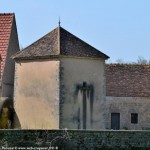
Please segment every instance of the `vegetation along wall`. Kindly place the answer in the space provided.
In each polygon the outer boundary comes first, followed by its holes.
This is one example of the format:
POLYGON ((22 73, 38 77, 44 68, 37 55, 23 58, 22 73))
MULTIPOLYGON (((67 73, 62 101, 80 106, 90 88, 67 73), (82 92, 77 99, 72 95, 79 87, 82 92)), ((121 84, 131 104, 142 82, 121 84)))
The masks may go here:
POLYGON ((70 150, 71 149, 80 149, 84 150, 91 149, 116 149, 114 150, 121 149, 126 149, 124 150, 131 149, 149 149, 150 145, 150 132, 148 131, 101 131, 79 130, 18 130, 1 130, 0 133, 0 147, 3 149, 15 148, 20 149, 41 149, 39 148, 48 149, 62 149, 60 150, 66 149, 70 150))

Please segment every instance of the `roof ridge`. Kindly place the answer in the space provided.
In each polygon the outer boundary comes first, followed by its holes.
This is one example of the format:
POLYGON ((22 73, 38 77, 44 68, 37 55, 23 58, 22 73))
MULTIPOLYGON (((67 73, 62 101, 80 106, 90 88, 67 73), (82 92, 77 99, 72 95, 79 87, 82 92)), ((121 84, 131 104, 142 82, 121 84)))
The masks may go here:
POLYGON ((0 15, 16 15, 13 13, 0 13, 0 15))
POLYGON ((16 59, 15 58, 18 54, 22 53, 32 46, 34 46, 35 43, 39 42, 44 38, 53 32, 53 31, 57 30, 58 26, 57 28, 55 28, 51 31, 39 38, 35 41, 24 48, 11 56, 12 59, 16 59))
POLYGON ((66 32, 73 36, 81 42, 85 44, 96 51, 101 53, 101 54, 105 55, 105 58, 106 56, 108 60, 109 56, 108 56, 102 52, 98 49, 88 43, 75 35, 65 29, 61 27, 60 28, 62 29, 66 32))
POLYGON ((20 51, 23 51, 27 49, 27 48, 33 45, 35 45, 33 44, 39 41, 43 38, 49 34, 53 31, 57 29, 56 27, 55 29, 54 29, 46 34, 40 38, 39 38, 35 41, 24 48, 22 48, 24 49, 20 51))
POLYGON ((12 58, 16 59, 21 58, 26 58, 33 57, 33 58, 37 57, 41 57, 46 56, 44 57, 51 56, 55 56, 62 55, 69 56, 84 57, 101 58, 106 59, 110 58, 108 56, 89 44, 66 30, 60 26, 58 26, 50 32, 27 47, 23 49, 23 50, 12 56, 12 58))
MULTIPOLYGON (((73 34, 65 29, 61 27, 61 28, 67 32, 72 35, 76 38, 82 42, 83 42, 87 45, 99 52, 100 52, 105 55, 108 56, 102 52, 96 48, 85 41, 73 34)), ((108 57, 108 58, 109 58, 110 57, 108 57)))
POLYGON ((58 52, 60 55, 61 51, 60 47, 61 48, 60 42, 61 44, 60 39, 60 28, 61 30, 60 25, 56 28, 58 28, 58 52))

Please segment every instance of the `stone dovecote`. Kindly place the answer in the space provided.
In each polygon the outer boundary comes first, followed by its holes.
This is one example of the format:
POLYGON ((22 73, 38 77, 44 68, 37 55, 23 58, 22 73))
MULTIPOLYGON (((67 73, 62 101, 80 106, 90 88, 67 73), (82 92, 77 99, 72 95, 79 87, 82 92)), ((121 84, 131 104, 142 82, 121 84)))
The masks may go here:
POLYGON ((15 97, 14 95, 15 108, 17 115, 20 121, 20 125, 22 129, 59 129, 63 128, 74 129, 105 129, 104 113, 105 107, 105 76, 104 69, 105 59, 109 58, 108 56, 101 52, 59 26, 55 29, 40 39, 21 51, 12 56, 16 61, 15 84, 15 97), (81 84, 84 88, 78 88, 81 84))

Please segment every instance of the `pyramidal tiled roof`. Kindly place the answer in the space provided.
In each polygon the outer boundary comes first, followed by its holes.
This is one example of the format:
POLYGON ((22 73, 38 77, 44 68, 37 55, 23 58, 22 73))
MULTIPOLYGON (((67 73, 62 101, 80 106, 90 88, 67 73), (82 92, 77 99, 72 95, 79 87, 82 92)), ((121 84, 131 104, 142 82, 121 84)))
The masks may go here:
POLYGON ((80 39, 75 36, 64 29, 61 27, 59 26, 43 37, 26 48, 12 56, 12 58, 17 59, 29 59, 44 58, 60 56, 66 56, 83 57, 87 57, 102 58, 106 59, 109 58, 108 56, 96 49, 80 39))
POLYGON ((4 69, 5 61, 8 47, 9 43, 10 36, 12 28, 13 20, 15 15, 12 13, 0 13, 0 55, 2 60, 1 63, 1 75, 4 69))

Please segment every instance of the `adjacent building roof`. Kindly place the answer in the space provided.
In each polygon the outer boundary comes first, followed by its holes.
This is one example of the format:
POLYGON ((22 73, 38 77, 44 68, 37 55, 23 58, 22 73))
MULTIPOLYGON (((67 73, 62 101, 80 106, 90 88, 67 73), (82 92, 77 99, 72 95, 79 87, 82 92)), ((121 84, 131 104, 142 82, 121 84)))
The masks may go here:
POLYGON ((135 64, 107 64, 106 67, 106 94, 107 96, 124 97, 150 97, 150 65, 145 65, 139 64, 141 65, 135 64))
POLYGON ((26 48, 19 52, 12 57, 15 59, 28 59, 43 58, 61 55, 62 56, 67 56, 86 57, 102 58, 106 59, 109 58, 108 56, 91 46, 85 42, 78 38, 61 27, 59 26, 49 33, 37 41, 26 48))
POLYGON ((1 14, 0 12, 0 55, 2 60, 1 63, 1 75, 2 73, 4 68, 6 56, 8 46, 11 32, 12 25, 13 21, 14 15, 13 13, 3 13, 1 14))

